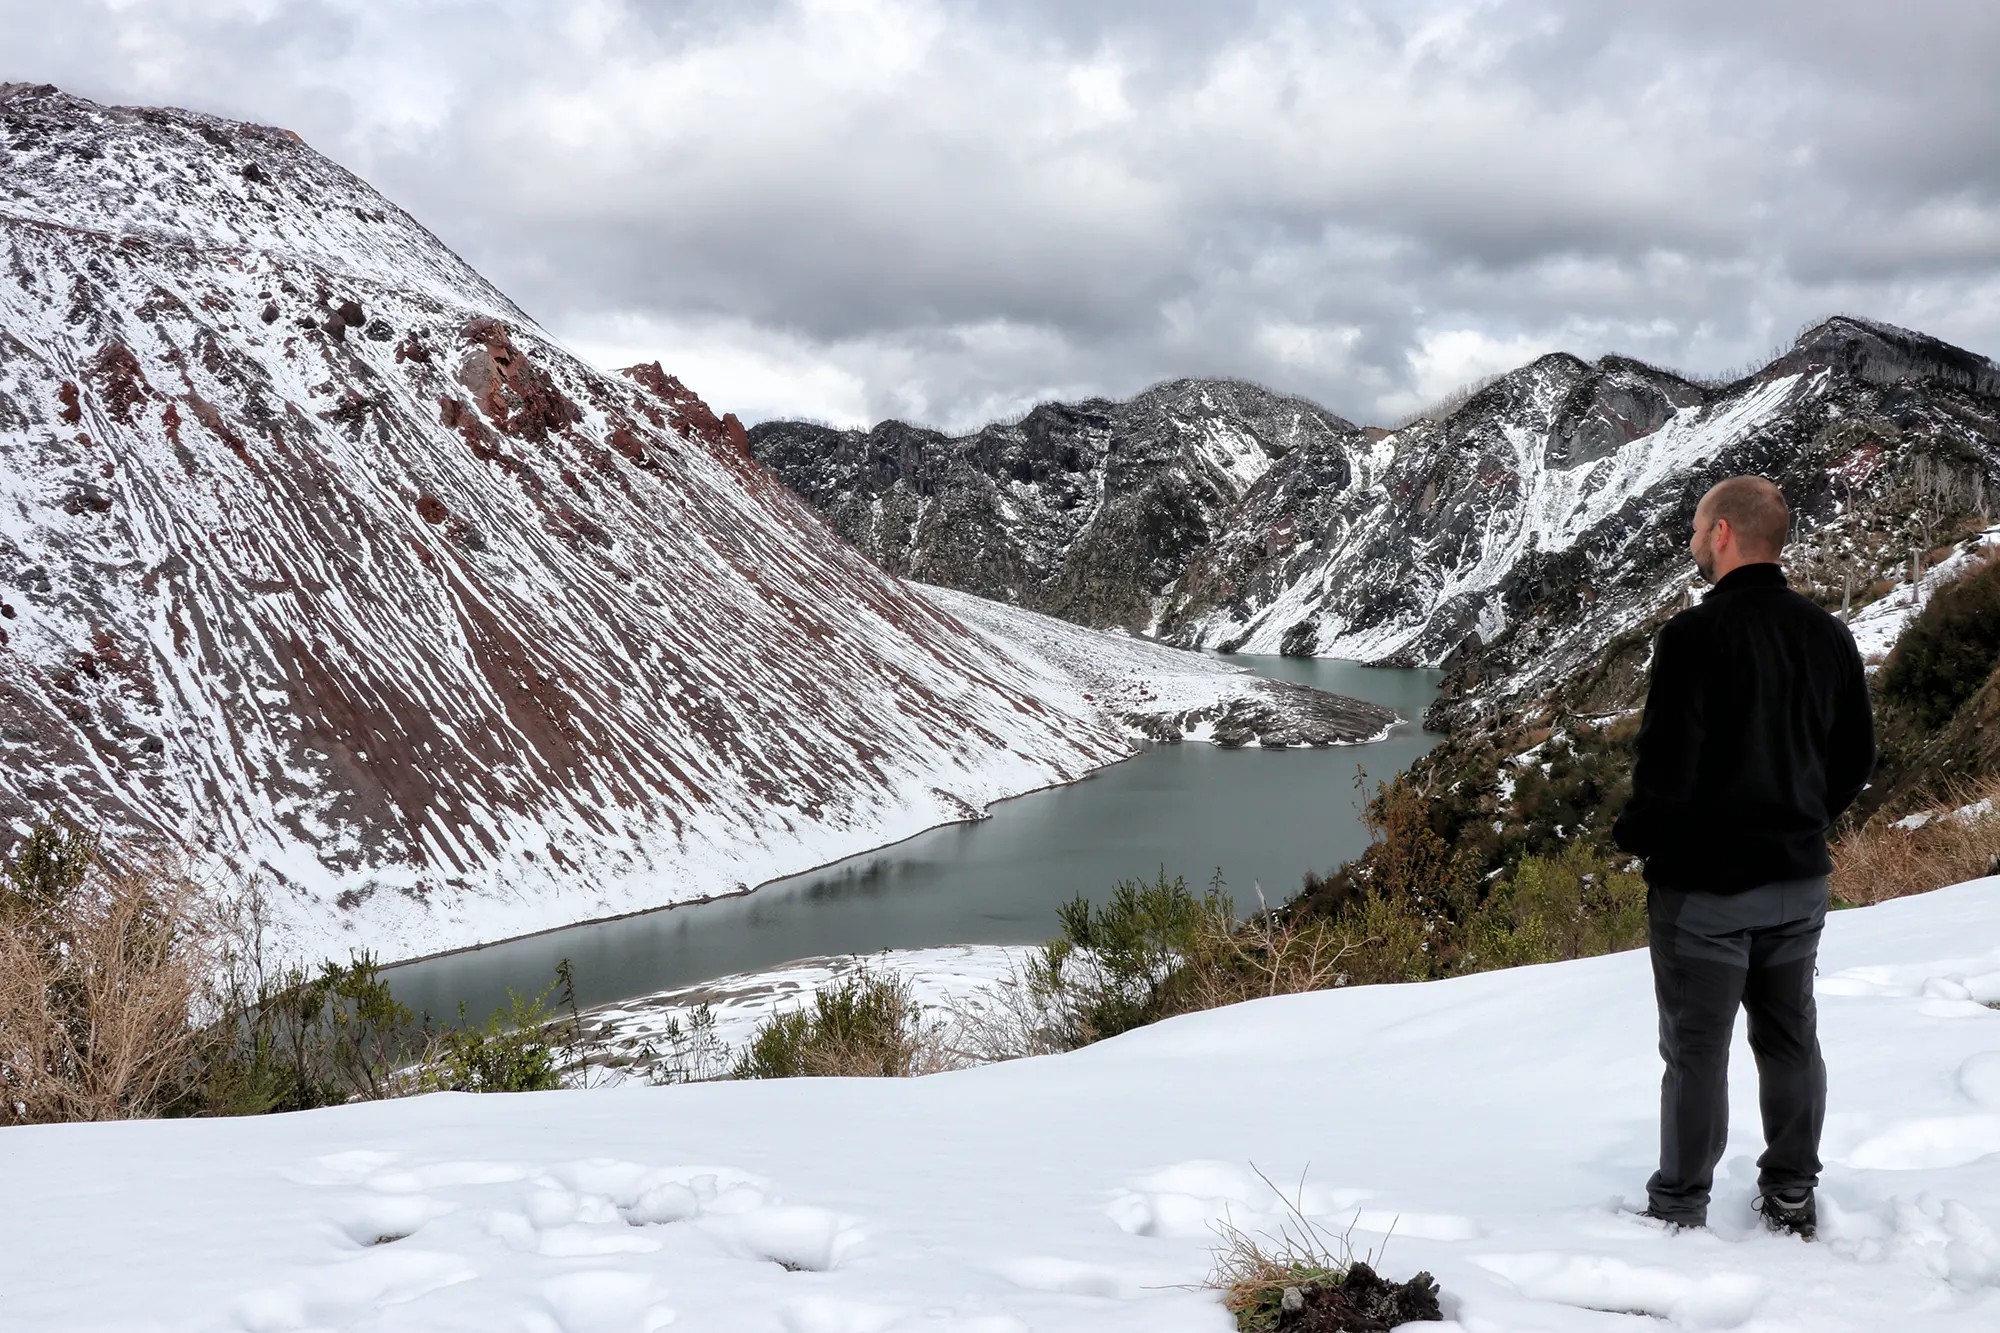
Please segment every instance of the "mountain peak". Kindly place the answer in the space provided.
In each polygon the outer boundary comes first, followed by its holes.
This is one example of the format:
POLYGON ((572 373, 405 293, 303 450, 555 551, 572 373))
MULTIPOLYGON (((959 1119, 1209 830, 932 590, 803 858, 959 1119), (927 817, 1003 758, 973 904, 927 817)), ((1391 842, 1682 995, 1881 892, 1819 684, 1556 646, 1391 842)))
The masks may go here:
POLYGON ((2000 364, 1933 336, 1867 318, 1843 314, 1830 317, 1802 333, 1789 351, 1759 374, 1764 377, 1828 368, 1850 373, 1870 383, 1887 384, 1902 380, 1933 380, 1983 394, 2000 396, 2000 364))

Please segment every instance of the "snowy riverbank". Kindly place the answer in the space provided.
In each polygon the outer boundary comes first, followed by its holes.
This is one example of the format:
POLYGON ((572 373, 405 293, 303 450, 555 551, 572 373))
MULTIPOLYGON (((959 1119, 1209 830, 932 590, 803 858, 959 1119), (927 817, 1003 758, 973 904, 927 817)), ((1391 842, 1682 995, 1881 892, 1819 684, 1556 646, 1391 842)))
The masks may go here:
POLYGON ((0 1286, 8 1328, 146 1330, 725 1330, 736 1333, 1224 1331, 1229 1322, 1202 1282, 1219 1219, 1250 1230, 1276 1226, 1280 1207, 1256 1172, 1301 1193, 1304 1210, 1400 1275, 1430 1269, 1462 1330, 1975 1330, 2000 1322, 2000 1010, 2000 878, 1833 916, 1821 962, 1822 1031, 1833 1078, 1820 1245, 1773 1239, 1751 1225, 1758 1114, 1740 1033, 1732 1131, 1709 1232, 1669 1236, 1619 1210, 1639 1204, 1654 1150, 1658 1068, 1643 952, 1426 984, 1344 990, 1272 1000, 1173 1020, 1078 1053, 908 1081, 783 1081, 485 1097, 443 1096, 260 1119, 11 1129, 2 1135, 13 1207, 0 1224, 0 1286))

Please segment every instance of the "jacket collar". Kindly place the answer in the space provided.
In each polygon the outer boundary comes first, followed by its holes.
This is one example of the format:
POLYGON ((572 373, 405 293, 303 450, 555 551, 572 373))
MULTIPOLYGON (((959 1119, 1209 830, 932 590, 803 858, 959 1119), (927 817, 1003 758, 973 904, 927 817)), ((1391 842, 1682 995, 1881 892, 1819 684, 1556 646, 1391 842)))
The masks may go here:
POLYGON ((1704 595, 1704 599, 1729 591, 1751 588, 1781 588, 1789 586, 1780 564, 1765 562, 1740 566, 1723 577, 1704 595))

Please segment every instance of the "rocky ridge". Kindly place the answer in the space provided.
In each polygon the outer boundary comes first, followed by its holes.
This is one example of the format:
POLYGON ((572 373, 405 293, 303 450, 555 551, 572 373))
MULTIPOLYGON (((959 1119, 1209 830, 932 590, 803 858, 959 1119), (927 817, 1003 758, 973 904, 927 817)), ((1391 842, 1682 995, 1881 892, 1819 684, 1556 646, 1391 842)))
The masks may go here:
MULTIPOLYGON (((1550 355, 1496 380, 1447 413, 1391 431, 1371 430, 1244 385, 1222 400, 1209 382, 1179 381, 1133 400, 1177 416, 1181 433, 1230 431, 1225 410, 1193 418, 1189 403, 1254 404, 1258 417, 1235 429, 1252 440, 1277 401, 1309 425, 1290 434, 1232 500, 1225 489, 1183 522, 1171 505, 1151 509, 1155 548, 1179 553, 1157 578, 1101 560, 1083 541, 1045 543, 1029 571, 1006 583, 945 548, 993 531, 992 523, 956 526, 930 515, 1058 509, 1077 483, 972 467, 982 440, 1009 438, 1001 428, 924 447, 953 461, 917 488, 904 470, 870 470, 867 451, 908 431, 890 422, 863 436, 764 424, 751 429, 752 450, 872 554, 947 582, 1085 620, 1110 605, 1169 643, 1231 651, 1296 653, 1450 669, 1433 723, 1461 726, 1586 675, 1597 684, 1588 706, 1629 705, 1646 656, 1645 628, 1682 601, 1694 576, 1683 547, 1696 500, 1718 478, 1763 472, 1784 485, 1797 515, 1792 572, 1813 593, 1838 606, 1929 555, 1956 515, 1988 511, 2000 484, 2000 366, 1922 334, 1843 316, 1813 327, 1769 367, 1729 384, 1704 384, 1627 358, 1550 355), (913 513, 886 557, 867 535, 887 513, 913 513), (1088 606, 1066 601, 1064 590, 1084 581, 1103 590, 1088 606)), ((1186 464, 1126 445, 1116 434, 1096 437, 1098 456, 1151 460, 1122 481, 1122 494, 1147 494, 1146 467, 1180 485, 1186 464)), ((1036 408, 1044 454, 1063 458, 1072 408, 1036 408)), ((1094 423, 1121 422, 1117 405, 1091 404, 1094 423)))
POLYGON ((994 424, 960 438, 890 420, 865 433, 800 422, 763 422, 748 431, 751 453, 828 518, 836 532, 886 570, 1095 626, 1145 630, 1156 620, 1160 594, 1178 579, 1196 554, 1224 535, 1229 514, 1278 461, 1302 449, 1324 448, 1356 434, 1353 425, 1304 400, 1229 380, 1182 380, 1156 386, 1130 400, 1043 404, 1014 422, 994 424))

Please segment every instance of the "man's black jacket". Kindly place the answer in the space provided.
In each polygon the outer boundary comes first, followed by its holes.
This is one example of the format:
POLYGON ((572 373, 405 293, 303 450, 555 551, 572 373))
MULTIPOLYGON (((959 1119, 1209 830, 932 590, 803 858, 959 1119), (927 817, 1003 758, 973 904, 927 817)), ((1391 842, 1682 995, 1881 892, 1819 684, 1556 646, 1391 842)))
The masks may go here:
POLYGON ((1632 798, 1613 829, 1618 846, 1645 859, 1648 884, 1667 889, 1733 893, 1762 884, 1828 874, 1825 831, 1867 783, 1876 753, 1864 666, 1844 624, 1791 589, 1775 563, 1741 566, 1718 581, 1700 604, 1670 619, 1656 638, 1649 693, 1638 738, 1632 798))

